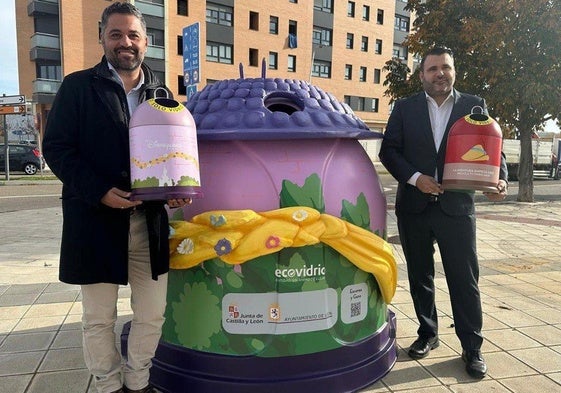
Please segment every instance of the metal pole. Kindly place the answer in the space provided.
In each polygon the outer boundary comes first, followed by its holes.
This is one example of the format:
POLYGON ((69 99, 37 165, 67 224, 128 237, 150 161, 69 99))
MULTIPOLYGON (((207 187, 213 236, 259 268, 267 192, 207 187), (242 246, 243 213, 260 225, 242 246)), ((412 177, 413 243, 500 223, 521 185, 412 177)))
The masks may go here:
POLYGON ((5 175, 6 181, 10 181, 10 177, 9 173, 10 171, 9 164, 9 155, 8 134, 6 118, 6 115, 3 115, 3 121, 4 137, 4 141, 5 163, 5 175))

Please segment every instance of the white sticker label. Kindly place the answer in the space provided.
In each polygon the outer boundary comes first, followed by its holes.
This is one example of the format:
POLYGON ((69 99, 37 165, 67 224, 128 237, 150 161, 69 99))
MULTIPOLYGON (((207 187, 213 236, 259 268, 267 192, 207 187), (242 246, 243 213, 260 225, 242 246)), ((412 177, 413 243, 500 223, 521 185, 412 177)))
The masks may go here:
POLYGON ((367 314, 368 300, 368 287, 366 283, 362 283, 358 284, 350 285, 344 288, 341 293, 341 320, 346 324, 355 323, 364 320, 367 314))
POLYGON ((329 288, 322 290, 294 293, 261 293, 249 294, 231 293, 224 296, 222 300, 222 322, 224 330, 232 334, 272 334, 276 335, 326 330, 334 326, 338 318, 338 302, 336 290, 329 288))

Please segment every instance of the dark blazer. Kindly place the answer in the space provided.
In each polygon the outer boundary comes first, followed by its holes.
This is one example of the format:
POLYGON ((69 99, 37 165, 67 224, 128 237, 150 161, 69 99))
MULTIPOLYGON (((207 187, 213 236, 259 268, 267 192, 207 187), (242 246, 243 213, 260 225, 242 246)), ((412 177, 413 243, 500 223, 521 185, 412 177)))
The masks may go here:
MULTIPOLYGON (((454 104, 441 145, 437 152, 434 142, 425 91, 396 102, 389 118, 379 154, 379 158, 385 167, 399 183, 396 198, 396 215, 402 212, 413 213, 419 213, 428 205, 429 196, 421 192, 418 188, 407 183, 408 179, 416 172, 431 176, 438 170, 438 178, 442 179, 444 167, 446 146, 450 128, 460 118, 472 112, 473 106, 480 106, 487 113, 485 99, 454 90, 454 104)), ((464 192, 446 191, 440 197, 440 204, 443 211, 450 215, 474 214, 474 192, 464 192)), ((507 174, 505 159, 503 155, 501 165, 500 178, 506 180, 507 174)))
MULTIPOLYGON (((63 226, 59 275, 61 281, 72 284, 111 283, 127 285, 129 223, 131 211, 108 208, 99 201, 113 186, 126 191, 131 189, 128 127, 130 116, 124 89, 114 80, 104 57, 101 62, 92 68, 69 74, 63 81, 48 116, 42 151, 52 172, 63 182, 62 198, 63 226)), ((149 236, 152 273, 153 279, 169 270, 168 219, 163 202, 145 202, 143 206, 146 212, 149 236)), ((142 65, 145 77, 145 84, 142 89, 142 96, 149 96, 157 86, 163 86, 147 66, 142 65)))

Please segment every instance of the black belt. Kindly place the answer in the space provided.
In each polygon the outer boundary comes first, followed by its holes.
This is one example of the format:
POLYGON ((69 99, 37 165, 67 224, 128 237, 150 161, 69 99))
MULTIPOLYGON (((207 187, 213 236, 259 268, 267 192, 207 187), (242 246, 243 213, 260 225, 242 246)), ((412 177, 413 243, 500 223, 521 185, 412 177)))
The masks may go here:
POLYGON ((436 195, 430 194, 429 197, 428 202, 431 203, 438 203, 440 199, 440 195, 436 195))

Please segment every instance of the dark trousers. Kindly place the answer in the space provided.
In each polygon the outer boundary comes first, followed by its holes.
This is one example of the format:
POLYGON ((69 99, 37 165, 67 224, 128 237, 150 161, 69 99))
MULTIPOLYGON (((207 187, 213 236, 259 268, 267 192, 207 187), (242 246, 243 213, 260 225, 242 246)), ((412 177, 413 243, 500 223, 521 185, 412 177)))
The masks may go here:
POLYGON ((443 213, 438 203, 430 203, 422 213, 418 214, 399 213, 397 218, 401 243, 407 263, 410 290, 419 323, 418 336, 426 338, 435 337, 438 333, 438 325, 435 296, 434 278, 435 274, 434 261, 434 240, 439 247, 450 296, 456 333, 464 350, 480 349, 483 341, 481 332, 482 324, 482 313, 480 295, 478 286, 479 270, 476 249, 476 228, 474 215, 452 216, 443 213))

